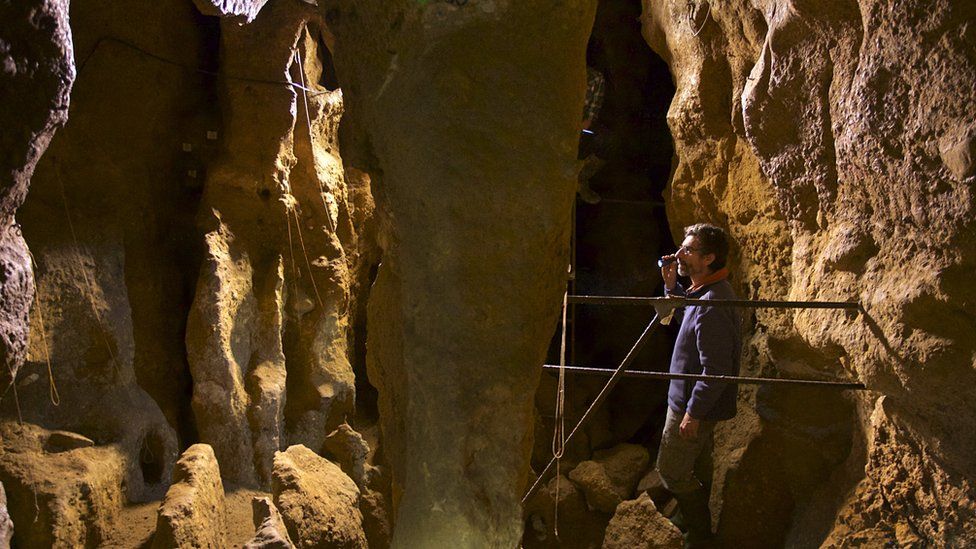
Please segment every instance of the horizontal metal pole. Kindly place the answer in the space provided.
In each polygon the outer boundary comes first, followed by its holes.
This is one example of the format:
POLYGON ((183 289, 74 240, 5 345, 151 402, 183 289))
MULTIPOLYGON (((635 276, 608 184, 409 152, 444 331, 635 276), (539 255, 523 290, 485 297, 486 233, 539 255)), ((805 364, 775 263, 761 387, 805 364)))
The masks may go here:
MULTIPOLYGON (((799 386, 825 386, 845 389, 866 390, 865 384, 854 382, 770 378, 716 375, 684 374, 665 372, 657 372, 626 370, 621 374, 625 377, 661 380, 682 379, 686 380, 721 381, 738 384, 775 384, 799 386)), ((607 376, 613 374, 616 370, 609 368, 603 368, 572 366, 565 366, 566 373, 607 376)), ((545 364, 543 370, 558 371, 561 367, 557 365, 545 364)))
POLYGON ((707 305, 717 307, 775 308, 841 309, 860 310, 861 306, 856 302, 812 301, 758 300, 697 299, 676 296, 658 297, 604 296, 581 295, 572 295, 568 297, 569 303, 578 304, 605 305, 616 305, 659 306, 670 305, 675 307, 707 305))

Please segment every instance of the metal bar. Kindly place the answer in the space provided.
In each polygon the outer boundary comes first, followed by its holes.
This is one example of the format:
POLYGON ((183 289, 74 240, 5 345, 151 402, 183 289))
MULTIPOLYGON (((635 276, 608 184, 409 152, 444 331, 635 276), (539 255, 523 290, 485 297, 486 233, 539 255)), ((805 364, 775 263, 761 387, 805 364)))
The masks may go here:
MULTIPOLYGON (((628 370, 623 372, 623 377, 641 378, 659 380, 682 379, 687 380, 722 381, 739 384, 777 384, 799 386, 826 386, 847 389, 866 390, 863 383, 836 381, 770 378, 716 375, 688 374, 628 370)), ((612 375, 615 370, 608 368, 585 367, 575 366, 565 366, 566 372, 588 375, 612 375)), ((547 364, 543 366, 544 370, 558 371, 560 366, 547 364)))
POLYGON ((860 310, 861 306, 856 302, 818 301, 749 300, 733 300, 699 299, 674 296, 662 297, 601 296, 581 295, 572 295, 568 297, 570 303, 598 305, 635 305, 642 306, 669 305, 677 307, 705 305, 719 307, 777 308, 843 309, 860 310))
MULTIPOLYGON (((608 397, 613 388, 622 377, 625 370, 632 363, 643 346, 660 323, 660 316, 656 313, 642 333, 605 385, 564 441, 564 446, 568 446, 579 430, 593 414, 593 413, 608 397)), ((523 497, 522 501, 523 505, 535 492, 557 459, 553 457, 523 497)))
POLYGON ((659 201, 637 200, 617 199, 601 197, 600 203, 622 204, 659 207, 663 207, 667 204, 659 201))

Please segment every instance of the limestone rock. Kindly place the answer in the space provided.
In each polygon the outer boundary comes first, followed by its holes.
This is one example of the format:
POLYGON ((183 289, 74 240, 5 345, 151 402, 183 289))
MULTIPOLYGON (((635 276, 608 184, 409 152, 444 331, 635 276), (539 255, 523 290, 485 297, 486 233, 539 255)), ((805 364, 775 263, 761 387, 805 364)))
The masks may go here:
POLYGON ((650 458, 648 450, 644 446, 633 444, 621 444, 607 450, 598 451, 594 453, 593 460, 601 464, 614 485, 617 492, 624 499, 630 498, 635 489, 643 471, 647 468, 650 458))
POLYGON ((626 501, 620 504, 607 527, 602 548, 607 549, 620 549, 640 547, 650 549, 680 548, 685 545, 680 531, 671 522, 658 512, 649 495, 642 493, 637 499, 626 501))
POLYGON ((267 0, 194 0, 194 4, 201 13, 208 16, 227 17, 246 23, 253 21, 267 0))
POLYGON ((352 478, 361 489, 365 487, 365 477, 366 459, 370 450, 369 446, 360 434, 351 428, 347 423, 343 423, 325 438, 324 450, 334 456, 344 472, 352 478))
MULTIPOLYGON (((851 395, 843 409, 847 424, 875 445, 843 467, 861 471, 862 481, 877 488, 861 495, 883 497, 878 506, 889 506, 893 517, 880 522, 868 506, 846 500, 851 484, 832 484, 837 508, 820 513, 820 524, 804 526, 819 533, 841 529, 840 516, 864 532, 896 532, 895 524, 909 524, 926 545, 971 544, 976 532, 965 518, 976 512, 973 498, 951 498, 958 506, 939 505, 931 495, 972 492, 974 439, 957 435, 976 425, 971 403, 976 397, 972 366, 974 318, 972 284, 966 281, 976 264, 973 205, 971 199, 973 81, 976 77, 972 4, 961 0, 908 3, 843 2, 824 6, 801 2, 773 0, 764 2, 711 3, 699 33, 689 29, 689 12, 705 5, 644 2, 643 32, 649 44, 669 65, 677 88, 668 115, 677 160, 666 198, 671 229, 706 220, 724 224, 737 243, 730 267, 741 294, 756 298, 857 300, 864 309, 858 316, 826 311, 758 312, 745 351, 762 375, 857 379, 886 395, 884 421, 871 420, 875 395, 851 395), (860 521, 850 514, 867 513, 860 521)), ((818 448, 826 426, 816 415, 833 416, 840 397, 828 405, 811 398, 807 410, 790 409, 784 430, 764 424, 756 431, 729 426, 728 433, 743 439, 720 441, 719 468, 733 476, 715 496, 723 501, 722 522, 756 524, 759 528, 723 542, 730 545, 777 545, 794 522, 783 506, 801 511, 817 486, 844 462, 844 448, 831 442, 818 448), (801 459, 768 468, 767 463, 784 451, 801 459), (800 440, 788 438, 796 428, 804 433, 800 440)), ((827 439, 843 436, 827 427, 827 439)))
POLYGON ((275 457, 272 487, 275 503, 294 543, 301 547, 366 548, 367 544, 362 524, 363 519, 358 507, 360 493, 354 482, 336 465, 316 454, 304 446, 290 446, 287 451, 277 453, 275 457))
POLYGON ((388 467, 372 465, 367 463, 364 467, 364 478, 361 491, 360 510, 363 516, 363 528, 370 548, 384 548, 390 546, 392 530, 392 521, 393 517, 391 491, 391 482, 388 467))
POLYGON ((305 81, 313 92, 298 97, 290 86, 255 86, 248 80, 228 79, 219 97, 224 111, 232 114, 223 120, 222 154, 208 166, 202 222, 205 253, 186 330, 189 365, 194 379, 193 404, 202 441, 212 444, 227 478, 245 484, 269 485, 275 451, 294 443, 321 450, 325 437, 354 410, 355 379, 349 359, 351 282, 372 266, 356 262, 357 238, 345 192, 344 170, 338 147, 337 126, 343 111, 343 93, 319 86, 320 57, 328 56, 313 12, 300 2, 273 2, 262 9, 261 16, 243 27, 230 19, 221 19, 222 71, 277 82, 286 74, 294 81, 305 81))
POLYGON ((335 62, 344 93, 344 160, 374 177, 379 240, 384 248, 383 260, 370 294, 367 359, 370 382, 378 389, 384 446, 392 468, 396 514, 393 544, 406 547, 463 545, 511 547, 517 545, 521 529, 517 487, 523 482, 531 437, 532 402, 546 348, 554 326, 568 262, 569 214, 575 191, 577 139, 585 79, 582 59, 596 1, 573 1, 558 8, 529 2, 469 3, 329 0, 320 2, 336 39, 335 62), (511 207, 524 201, 538 206, 511 207))
POLYGON ((9 548, 11 540, 13 536, 14 526, 8 511, 7 500, 6 494, 2 483, 0 483, 0 547, 5 548, 9 548))
POLYGON ((81 547, 105 542, 115 520, 127 498, 122 486, 126 483, 127 456, 120 447, 100 446, 77 449, 49 455, 42 451, 42 445, 48 434, 43 428, 25 423, 22 427, 5 422, 0 426, 4 452, 0 456, 0 479, 6 492, 7 509, 14 524, 13 545, 27 547, 81 547), (39 511, 35 513, 35 494, 39 511))
POLYGON ((570 479, 578 485, 585 495, 588 505, 605 513, 613 513, 619 503, 632 495, 642 472, 647 467, 649 460, 649 453, 643 446, 631 444, 621 444, 611 449, 595 452, 593 460, 583 461, 569 473, 570 479))
POLYGON ((5 21, 0 36, 0 103, 7 106, 0 116, 0 125, 6 129, 0 137, 0 150, 5 151, 0 161, 0 300, 0 381, 8 383, 10 376, 15 376, 25 359, 29 333, 28 317, 34 292, 34 280, 28 250, 14 216, 25 199, 36 164, 47 148, 54 134, 66 121, 69 95, 75 75, 71 34, 68 24, 68 2, 59 0, 30 0, 25 2, 7 3, 0 6, 0 20, 5 21))
POLYGON ((961 181, 976 174, 976 128, 958 137, 946 136, 940 140, 939 153, 946 167, 957 181, 961 181))
POLYGON ((211 447, 205 444, 195 444, 186 450, 176 463, 173 475, 173 482, 160 506, 153 543, 153 547, 157 549, 180 547, 197 547, 218 548, 227 546, 225 518, 224 493, 218 464, 211 447))
POLYGON ((619 503, 623 501, 624 497, 617 486, 608 474, 606 469, 601 463, 589 460, 580 463, 569 473, 569 477, 580 489, 585 495, 586 502, 589 507, 607 513, 613 513, 619 503))
POLYGON ((256 531, 255 536, 244 545, 244 549, 293 549, 294 545, 289 537, 286 527, 277 509, 269 498, 262 498, 256 497, 252 500, 253 520, 256 531))
POLYGON ((603 536, 603 532, 609 517, 600 512, 589 509, 583 495, 576 485, 563 475, 552 479, 534 494, 525 505, 526 524, 521 545, 527 549, 554 548, 566 549, 599 547, 603 536), (558 518, 558 538, 555 526, 558 518))

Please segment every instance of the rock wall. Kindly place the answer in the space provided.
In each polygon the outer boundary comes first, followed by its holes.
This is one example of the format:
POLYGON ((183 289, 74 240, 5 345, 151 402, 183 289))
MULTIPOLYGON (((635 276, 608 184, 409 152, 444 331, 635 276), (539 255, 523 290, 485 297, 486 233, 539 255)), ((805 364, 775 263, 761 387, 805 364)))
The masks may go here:
POLYGON ((668 117, 678 156, 671 183, 668 215, 677 235, 681 226, 703 219, 726 226, 737 242, 734 265, 739 291, 747 297, 859 301, 865 310, 859 316, 832 311, 760 312, 751 316, 750 368, 765 374, 860 379, 870 391, 844 397, 816 392, 789 394, 775 390, 746 393, 751 406, 726 431, 725 508, 718 528, 727 543, 783 542, 843 545, 852 539, 945 546, 974 540, 973 438, 967 434, 973 424, 973 330, 976 324, 972 289, 962 281, 974 266, 973 163, 973 79, 976 74, 976 6, 962 1, 905 2, 701 1, 689 3, 644 2, 644 32, 650 46, 669 63, 677 89, 668 117), (814 449, 814 464, 781 460, 805 445, 814 449), (749 532, 735 525, 750 517, 765 527, 749 532), (785 506, 792 512, 773 512, 773 506, 785 506), (843 425, 853 427, 853 435, 843 435, 843 425), (733 510, 728 502, 749 501, 733 510), (757 487, 765 481, 775 495, 757 487))
POLYGON ((327 23, 336 33, 336 67, 347 94, 347 117, 343 121, 349 161, 372 175, 384 258, 370 296, 368 338, 369 380, 378 388, 384 451, 392 463, 396 517, 393 544, 405 547, 472 547, 517 545, 520 533, 519 498, 527 477, 527 461, 532 438, 532 400, 565 279, 570 205, 575 185, 576 142, 584 88, 584 45, 593 16, 594 2, 341 2, 324 2, 327 23))
POLYGON ((241 14, 256 14, 263 4, 234 3, 226 21, 201 15, 190 2, 72 2, 71 33, 67 31, 66 3, 3 8, 4 20, 23 16, 37 36, 3 36, 10 93, 23 93, 23 133, 31 142, 4 143, 5 153, 25 152, 11 170, 3 239, 12 249, 2 305, 14 319, 4 347, 19 398, 3 398, 1 476, 7 491, 17 544, 92 546, 107 543, 125 505, 164 495, 178 450, 198 441, 212 445, 226 483, 270 487, 273 454, 297 441, 320 453, 327 434, 355 413, 353 330, 375 256, 368 238, 372 206, 367 175, 356 172, 347 181, 337 145, 343 93, 329 83, 328 32, 312 5, 279 3, 261 10, 262 18, 242 27, 241 14), (27 314, 33 291, 30 263, 12 216, 32 180, 31 196, 22 212, 23 233, 36 255, 37 296, 27 339, 27 314), (67 125, 30 175, 54 128, 67 116, 67 94, 76 66, 78 74, 67 125), (41 507, 35 519, 35 494, 41 507))
MULTIPOLYGON (((340 435, 357 442, 344 457, 357 485, 362 531, 351 544, 392 536, 398 546, 514 546, 520 538, 519 500, 530 474, 534 395, 565 279, 587 40, 596 2, 394 0, 98 2, 75 0, 68 35, 66 3, 42 1, 0 4, 2 69, 4 124, 0 192, 0 348, 14 393, 2 400, 0 472, 18 545, 102 545, 125 504, 162 496, 178 450, 198 441, 210 444, 227 484, 269 487, 276 452, 301 443, 313 454, 336 453, 327 436, 353 417, 363 369, 379 392, 381 452, 344 426, 340 435), (369 459, 390 461, 395 518, 386 517, 385 476, 369 459), (368 292, 368 359, 362 330, 368 292), (25 240, 38 260, 33 275, 25 240)), ((645 40, 669 65, 677 92, 667 115, 677 155, 666 200, 672 229, 704 219, 727 227, 737 243, 732 261, 739 292, 749 298, 859 300, 863 313, 760 311, 749 315, 748 370, 752 374, 861 379, 870 390, 855 394, 808 390, 745 390, 741 415, 718 432, 721 462, 713 495, 720 538, 728 545, 966 544, 976 541, 973 486, 974 295, 965 278, 976 262, 973 204, 976 7, 962 0, 907 1, 699 0, 688 3, 645 2, 642 23, 645 40)), ((584 494, 563 478, 550 482, 587 543, 608 518, 588 515, 584 494)), ((548 535, 545 506, 556 498, 551 488, 541 496, 539 533, 548 535)))
POLYGON ((5 369, 0 374, 8 384, 25 360, 29 326, 28 316, 33 296, 34 282, 28 250, 15 219, 15 214, 26 198, 30 181, 38 161, 48 146, 55 131, 66 122, 69 95, 75 75, 74 66, 71 61, 72 45, 68 23, 67 2, 42 0, 0 5, 0 17, 5 23, 0 36, 0 54, 3 64, 0 74, 0 102, 6 106, 1 119, 5 131, 0 139, 3 155, 0 165, 0 335, 0 355, 5 369))

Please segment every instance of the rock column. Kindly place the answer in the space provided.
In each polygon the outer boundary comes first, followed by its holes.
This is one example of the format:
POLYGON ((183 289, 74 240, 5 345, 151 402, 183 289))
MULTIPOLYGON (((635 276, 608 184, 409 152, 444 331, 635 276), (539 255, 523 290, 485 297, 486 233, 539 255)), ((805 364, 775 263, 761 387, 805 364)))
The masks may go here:
POLYGON ((325 19, 336 35, 336 61, 347 102, 344 137, 358 147, 348 159, 372 174, 384 256, 370 297, 367 358, 370 380, 379 390, 384 451, 393 463, 395 513, 394 547, 510 547, 518 544, 521 527, 519 500, 526 485, 532 430, 532 401, 565 282, 577 143, 585 83, 584 51, 595 2, 484 1, 456 2, 329 2, 325 19))

